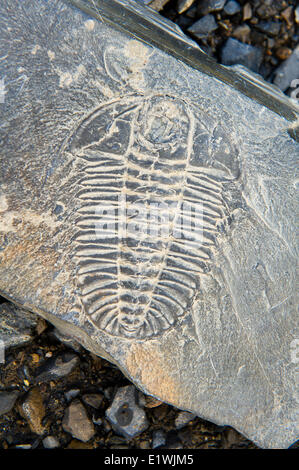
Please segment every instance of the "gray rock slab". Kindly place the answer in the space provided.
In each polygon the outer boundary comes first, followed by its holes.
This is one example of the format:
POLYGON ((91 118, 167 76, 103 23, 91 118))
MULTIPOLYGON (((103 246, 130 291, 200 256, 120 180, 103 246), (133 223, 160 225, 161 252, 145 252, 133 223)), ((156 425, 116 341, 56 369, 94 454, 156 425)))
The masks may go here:
POLYGON ((298 143, 298 106, 279 91, 245 69, 233 69, 216 64, 178 30, 154 12, 132 2, 116 1, 3 0, 0 5, 0 73, 5 92, 1 103, 0 148, 0 294, 45 318, 86 348, 114 363, 146 394, 219 424, 231 425, 260 446, 269 448, 288 447, 298 438, 298 324, 296 288, 297 237, 295 232, 298 143))

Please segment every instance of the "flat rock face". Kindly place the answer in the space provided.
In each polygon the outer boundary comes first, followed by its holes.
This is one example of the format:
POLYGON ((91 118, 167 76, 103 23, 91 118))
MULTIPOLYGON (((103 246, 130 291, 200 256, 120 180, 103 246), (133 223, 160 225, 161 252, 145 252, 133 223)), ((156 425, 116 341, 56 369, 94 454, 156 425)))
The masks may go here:
POLYGON ((190 67, 171 56, 94 17, 59 0, 2 0, 0 7, 0 73, 5 89, 1 112, 0 141, 0 294, 25 308, 41 315, 91 351, 115 363, 144 392, 216 423, 231 425, 262 447, 289 447, 298 437, 298 328, 295 293, 296 242, 295 233, 296 204, 295 197, 296 182, 295 167, 299 144, 287 133, 291 124, 285 119, 218 80, 190 67))

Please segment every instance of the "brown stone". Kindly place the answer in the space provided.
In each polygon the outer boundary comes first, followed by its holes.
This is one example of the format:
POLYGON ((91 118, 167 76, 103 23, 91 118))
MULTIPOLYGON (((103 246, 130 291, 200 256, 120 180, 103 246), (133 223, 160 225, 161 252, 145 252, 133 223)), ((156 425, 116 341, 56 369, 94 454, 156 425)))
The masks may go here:
POLYGON ((30 390, 24 401, 20 404, 19 409, 20 413, 27 421, 29 425, 31 430, 35 433, 41 435, 45 432, 45 427, 42 422, 46 412, 42 396, 38 387, 36 387, 30 390))

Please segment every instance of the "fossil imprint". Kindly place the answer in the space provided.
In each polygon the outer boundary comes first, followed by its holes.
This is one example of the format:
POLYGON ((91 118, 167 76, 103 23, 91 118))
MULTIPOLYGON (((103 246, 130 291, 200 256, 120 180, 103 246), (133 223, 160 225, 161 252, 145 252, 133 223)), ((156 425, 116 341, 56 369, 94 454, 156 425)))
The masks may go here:
POLYGON ((92 112, 77 128, 68 142, 67 150, 85 163, 79 182, 80 188, 77 193, 80 203, 77 225, 75 259, 78 266, 78 280, 84 312, 95 327, 117 336, 144 339, 158 335, 172 327, 189 308, 202 275, 208 275, 210 262, 219 224, 228 215, 222 195, 223 175, 205 167, 192 166, 194 130, 194 114, 190 105, 173 96, 156 94, 148 97, 136 95, 113 101, 92 112), (194 208, 198 210, 199 232, 195 233, 188 219, 194 208), (153 206, 158 211, 156 219, 148 220, 148 213, 153 213, 153 206), (138 216, 139 231, 129 229, 135 228, 136 214, 141 206, 138 216), (96 229, 105 225, 105 231, 96 229), (126 216, 130 224, 125 223, 126 216))

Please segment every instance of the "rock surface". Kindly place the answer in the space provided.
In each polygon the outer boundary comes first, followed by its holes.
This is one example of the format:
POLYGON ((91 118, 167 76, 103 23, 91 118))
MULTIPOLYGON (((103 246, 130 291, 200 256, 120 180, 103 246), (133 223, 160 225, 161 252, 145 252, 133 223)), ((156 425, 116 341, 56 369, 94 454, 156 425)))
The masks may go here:
MULTIPOLYGON (((115 363, 144 392, 217 423, 229 423, 262 447, 287 447, 298 438, 298 365, 292 358, 292 346, 298 335, 294 296, 296 255, 295 222, 295 161, 298 149, 292 122, 268 109, 278 109, 293 121, 298 116, 295 106, 253 75, 247 80, 256 84, 255 98, 265 102, 267 108, 236 90, 241 76, 210 64, 210 75, 205 73, 207 61, 197 71, 172 56, 58 0, 17 2, 5 0, 0 5, 0 33, 1 75, 7 77, 5 101, 2 105, 0 192, 0 291, 2 295, 42 316, 91 351, 115 363), (103 207, 112 215, 116 205, 121 210, 124 196, 133 221, 137 202, 175 204, 178 212, 178 200, 199 204, 203 210, 201 241, 174 237, 179 230, 171 215, 165 227, 172 230, 171 236, 154 232, 146 239, 134 230, 125 237, 104 237, 101 229, 114 229, 110 219, 100 218, 103 207)), ((171 37, 184 42, 184 38, 175 30, 171 37)))

